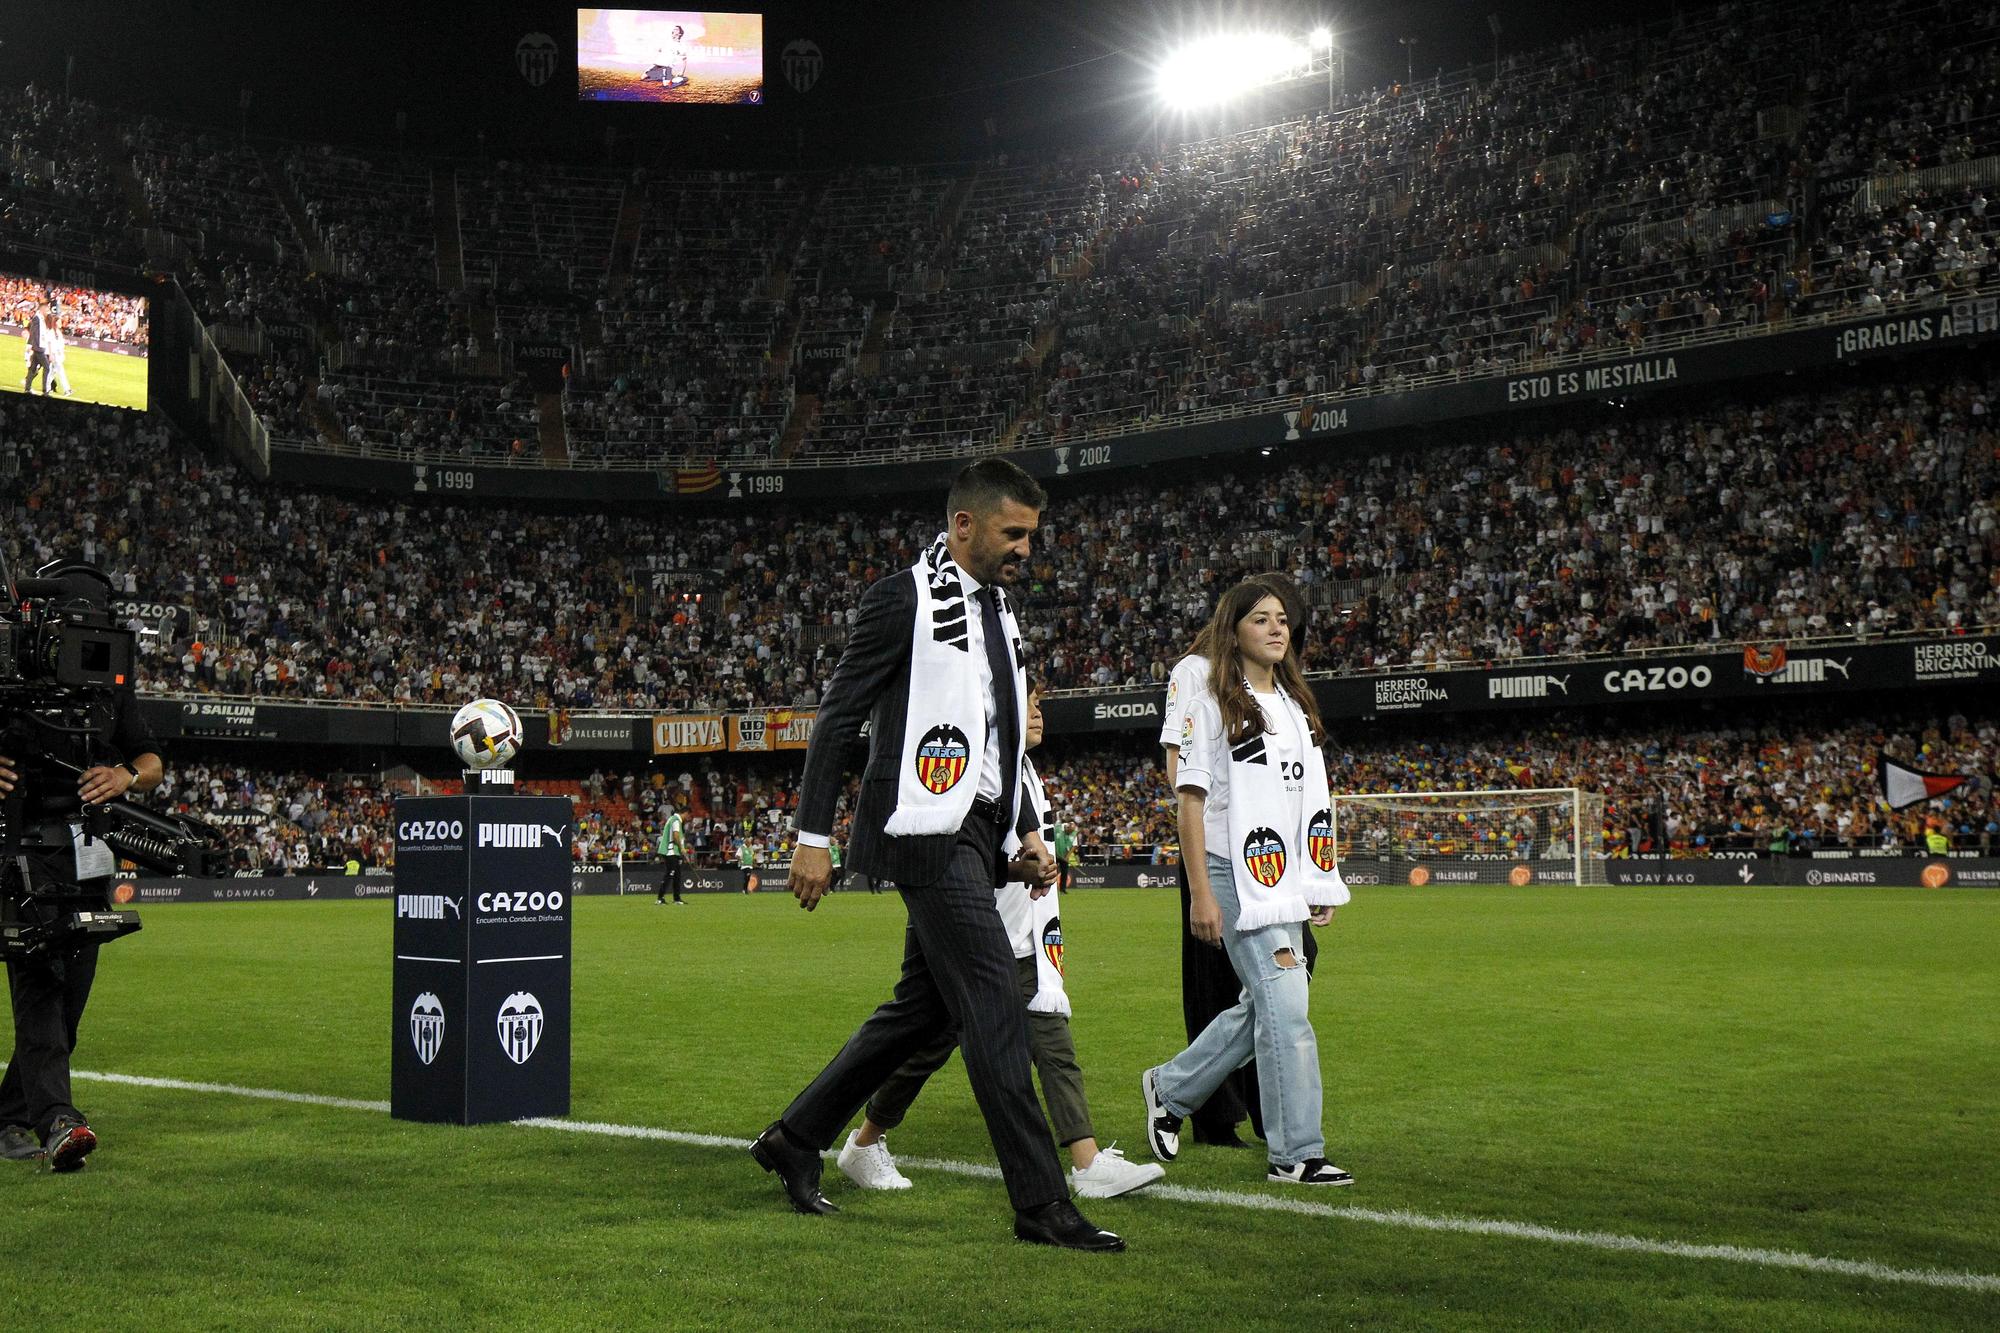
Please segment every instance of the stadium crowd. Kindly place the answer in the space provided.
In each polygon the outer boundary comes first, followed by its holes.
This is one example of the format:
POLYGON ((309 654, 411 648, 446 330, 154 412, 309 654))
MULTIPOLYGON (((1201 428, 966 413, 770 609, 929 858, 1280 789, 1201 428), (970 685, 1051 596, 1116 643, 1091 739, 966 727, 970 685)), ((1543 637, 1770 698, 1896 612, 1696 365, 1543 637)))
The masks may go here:
MULTIPOLYGON (((1405 453, 1386 449, 1291 466, 1242 464, 1231 473, 1059 495, 1023 595, 1035 668, 1048 688, 1158 684, 1226 582, 1267 568, 1290 572, 1322 614, 1305 641, 1309 669, 1349 672, 1730 642, 1967 629, 2000 624, 2000 450, 1992 409, 2000 379, 1942 374, 1643 413, 1605 413, 1592 422, 1405 453)), ((104 565, 133 594, 185 608, 171 634, 147 640, 145 669, 157 688, 223 694, 444 703, 495 691, 528 705, 686 711, 814 703, 866 585, 911 561, 938 519, 898 508, 840 514, 759 510, 730 525, 436 500, 389 503, 256 485, 230 462, 202 457, 157 419, 20 402, 0 404, 0 466, 19 478, 22 557, 31 563, 77 553, 104 565)))
POLYGON ((208 319, 303 326, 322 375, 338 381, 322 421, 285 392, 257 399, 281 438, 422 451, 453 459, 530 440, 513 421, 511 346, 530 338, 570 349, 569 444, 576 457, 761 459, 791 446, 807 454, 959 452, 1042 442, 1206 409, 1252 407, 1305 394, 1397 388, 1425 376, 1494 374, 1565 353, 1638 349, 1666 335, 1722 332, 1836 310, 1874 311, 1991 281, 1996 241, 1979 190, 2000 187, 2000 24, 1992 7, 1890 0, 1881 6, 1727 5, 1513 55, 1500 68, 1356 92, 1326 110, 1173 143, 1090 145, 945 169, 882 166, 809 179, 767 172, 620 175, 557 165, 368 156, 327 144, 252 143, 24 90, 0 100, 23 197, 0 211, 0 243, 172 269, 208 319), (1934 168, 1971 173, 1947 187, 1917 182, 1856 203, 1861 177, 1934 168), (638 244, 616 237, 624 207, 637 206, 638 244), (455 267, 434 237, 456 229, 465 242, 455 267), (849 326, 824 322, 836 305, 861 316, 849 326), (146 226, 174 241, 143 248, 146 226))
MULTIPOLYGON (((1941 831, 1955 850, 1991 855, 2000 845, 2000 809, 1991 775, 2000 769, 2000 718, 1894 712, 1877 718, 1764 710, 1665 724, 1659 718, 1503 719, 1384 734, 1335 734, 1328 745, 1329 775, 1336 790, 1363 793, 1578 787, 1605 795, 1603 855, 1801 854, 1846 849, 1924 851, 1928 832, 1941 831), (1972 786, 1938 801, 1897 814, 1882 804, 1874 766, 1879 753, 1926 771, 1975 774, 1972 786)), ((681 812, 694 865, 721 867, 784 865, 793 851, 796 765, 704 756, 598 768, 579 780, 528 780, 524 790, 571 796, 578 809, 574 853, 579 861, 639 868, 651 859, 666 811, 681 812)), ((325 775, 247 767, 205 756, 172 760, 154 803, 225 823, 240 870, 269 873, 361 871, 393 864, 393 795, 455 790, 451 778, 426 782, 404 769, 385 775, 325 775)), ((1178 858, 1178 838, 1157 749, 1145 735, 1119 740, 1055 737, 1040 760, 1057 818, 1074 833, 1086 861, 1162 864, 1178 858)), ((1347 846, 1346 854, 1431 855, 1483 850, 1510 837, 1500 826, 1482 827, 1476 818, 1466 828, 1435 820, 1421 839, 1347 846)))

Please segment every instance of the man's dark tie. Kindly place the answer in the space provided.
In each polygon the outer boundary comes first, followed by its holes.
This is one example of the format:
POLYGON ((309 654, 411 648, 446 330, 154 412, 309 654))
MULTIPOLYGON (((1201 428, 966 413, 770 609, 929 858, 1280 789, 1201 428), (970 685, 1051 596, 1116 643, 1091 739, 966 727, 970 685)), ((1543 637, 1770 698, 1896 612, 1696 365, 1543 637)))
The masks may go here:
POLYGON ((1002 783, 998 805, 1004 819, 1012 823, 1015 787, 1018 779, 1016 724, 1017 720, 1014 670, 1006 646, 995 587, 987 586, 979 592, 985 649, 992 677, 998 717, 998 737, 1002 783))

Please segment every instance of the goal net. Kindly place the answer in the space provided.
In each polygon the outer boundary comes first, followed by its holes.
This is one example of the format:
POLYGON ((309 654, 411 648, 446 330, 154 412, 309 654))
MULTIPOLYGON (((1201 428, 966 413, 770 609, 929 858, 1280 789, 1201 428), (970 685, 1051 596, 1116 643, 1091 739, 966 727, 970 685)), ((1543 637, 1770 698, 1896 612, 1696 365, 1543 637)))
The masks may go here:
POLYGON ((1368 794, 1333 794, 1331 801, 1332 831, 1344 878, 1355 884, 1489 883, 1523 885, 1538 883, 1604 884, 1604 796, 1572 788, 1368 794))

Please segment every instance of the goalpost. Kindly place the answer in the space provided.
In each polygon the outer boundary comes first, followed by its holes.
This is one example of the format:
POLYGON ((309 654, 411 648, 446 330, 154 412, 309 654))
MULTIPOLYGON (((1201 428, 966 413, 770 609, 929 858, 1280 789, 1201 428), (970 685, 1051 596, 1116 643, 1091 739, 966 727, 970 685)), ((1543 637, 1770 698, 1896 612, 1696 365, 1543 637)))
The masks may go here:
POLYGON ((1332 834, 1344 874, 1354 882, 1425 884, 1429 883, 1604 884, 1604 795, 1572 787, 1360 794, 1336 793, 1331 796, 1332 834))

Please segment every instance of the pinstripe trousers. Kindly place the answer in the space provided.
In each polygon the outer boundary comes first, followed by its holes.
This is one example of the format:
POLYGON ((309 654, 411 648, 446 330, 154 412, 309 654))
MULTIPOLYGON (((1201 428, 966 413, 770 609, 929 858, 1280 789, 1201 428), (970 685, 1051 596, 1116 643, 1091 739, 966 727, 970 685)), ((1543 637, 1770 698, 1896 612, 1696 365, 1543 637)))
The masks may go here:
POLYGON ((937 883, 920 887, 899 886, 909 916, 901 974, 891 999, 876 1009, 829 1064, 783 1113, 783 1124, 796 1137, 822 1150, 830 1148, 867 1099, 910 1057, 956 1026, 972 1091, 985 1119, 1013 1207, 1026 1210, 1068 1197, 1067 1185, 1032 1080, 1027 1024, 1012 949, 995 904, 993 881, 1001 830, 975 817, 963 826, 946 872, 937 883))

